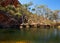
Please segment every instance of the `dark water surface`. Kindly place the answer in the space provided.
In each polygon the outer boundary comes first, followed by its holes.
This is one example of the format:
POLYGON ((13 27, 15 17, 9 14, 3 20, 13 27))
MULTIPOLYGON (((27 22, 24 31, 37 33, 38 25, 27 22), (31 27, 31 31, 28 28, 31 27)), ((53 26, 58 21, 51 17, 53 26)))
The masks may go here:
POLYGON ((58 29, 46 29, 34 28, 29 28, 31 29, 26 29, 22 31, 15 29, 10 29, 4 30, 6 29, 0 29, 0 41, 20 41, 24 40, 31 41, 33 43, 60 43, 60 30, 58 29))

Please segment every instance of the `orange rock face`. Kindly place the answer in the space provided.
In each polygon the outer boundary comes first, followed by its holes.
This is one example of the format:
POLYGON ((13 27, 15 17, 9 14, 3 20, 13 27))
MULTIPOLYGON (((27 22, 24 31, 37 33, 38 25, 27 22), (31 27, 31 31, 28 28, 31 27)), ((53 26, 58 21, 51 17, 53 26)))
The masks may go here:
POLYGON ((18 6, 16 5, 20 3, 19 2, 18 0, 4 0, 3 2, 3 0, 0 2, 0 6, 1 5, 4 7, 11 4, 15 6, 16 7, 18 6))

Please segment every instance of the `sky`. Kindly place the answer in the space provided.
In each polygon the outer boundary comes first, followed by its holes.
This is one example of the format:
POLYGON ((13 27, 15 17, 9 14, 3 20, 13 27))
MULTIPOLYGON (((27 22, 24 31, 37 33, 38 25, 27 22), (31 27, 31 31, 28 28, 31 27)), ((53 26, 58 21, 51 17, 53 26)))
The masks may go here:
POLYGON ((19 0, 20 3, 23 4, 30 2, 30 1, 33 2, 34 5, 47 5, 49 9, 50 8, 52 10, 60 10, 60 0, 19 0))

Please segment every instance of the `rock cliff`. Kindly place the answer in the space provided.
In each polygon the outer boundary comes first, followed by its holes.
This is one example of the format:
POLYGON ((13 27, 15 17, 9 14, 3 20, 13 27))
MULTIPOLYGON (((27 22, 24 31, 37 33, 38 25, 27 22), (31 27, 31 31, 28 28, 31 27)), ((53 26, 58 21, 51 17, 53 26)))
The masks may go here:
POLYGON ((8 5, 14 5, 16 8, 18 3, 19 5, 19 1, 17 0, 1 0, 0 3, 0 5, 4 6, 4 7, 8 5))

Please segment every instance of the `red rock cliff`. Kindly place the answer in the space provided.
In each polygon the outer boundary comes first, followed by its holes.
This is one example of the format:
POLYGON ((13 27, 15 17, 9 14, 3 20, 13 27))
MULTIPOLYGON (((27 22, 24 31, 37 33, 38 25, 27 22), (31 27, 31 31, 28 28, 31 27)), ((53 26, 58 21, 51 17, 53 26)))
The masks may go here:
POLYGON ((0 11, 0 28, 1 26, 4 27, 10 27, 14 25, 14 26, 18 25, 18 21, 10 15, 10 14, 3 11, 0 11))
POLYGON ((0 6, 1 5, 4 7, 10 4, 15 5, 13 6, 17 7, 17 4, 19 4, 19 1, 17 0, 4 0, 3 2, 3 0, 0 2, 0 6))

